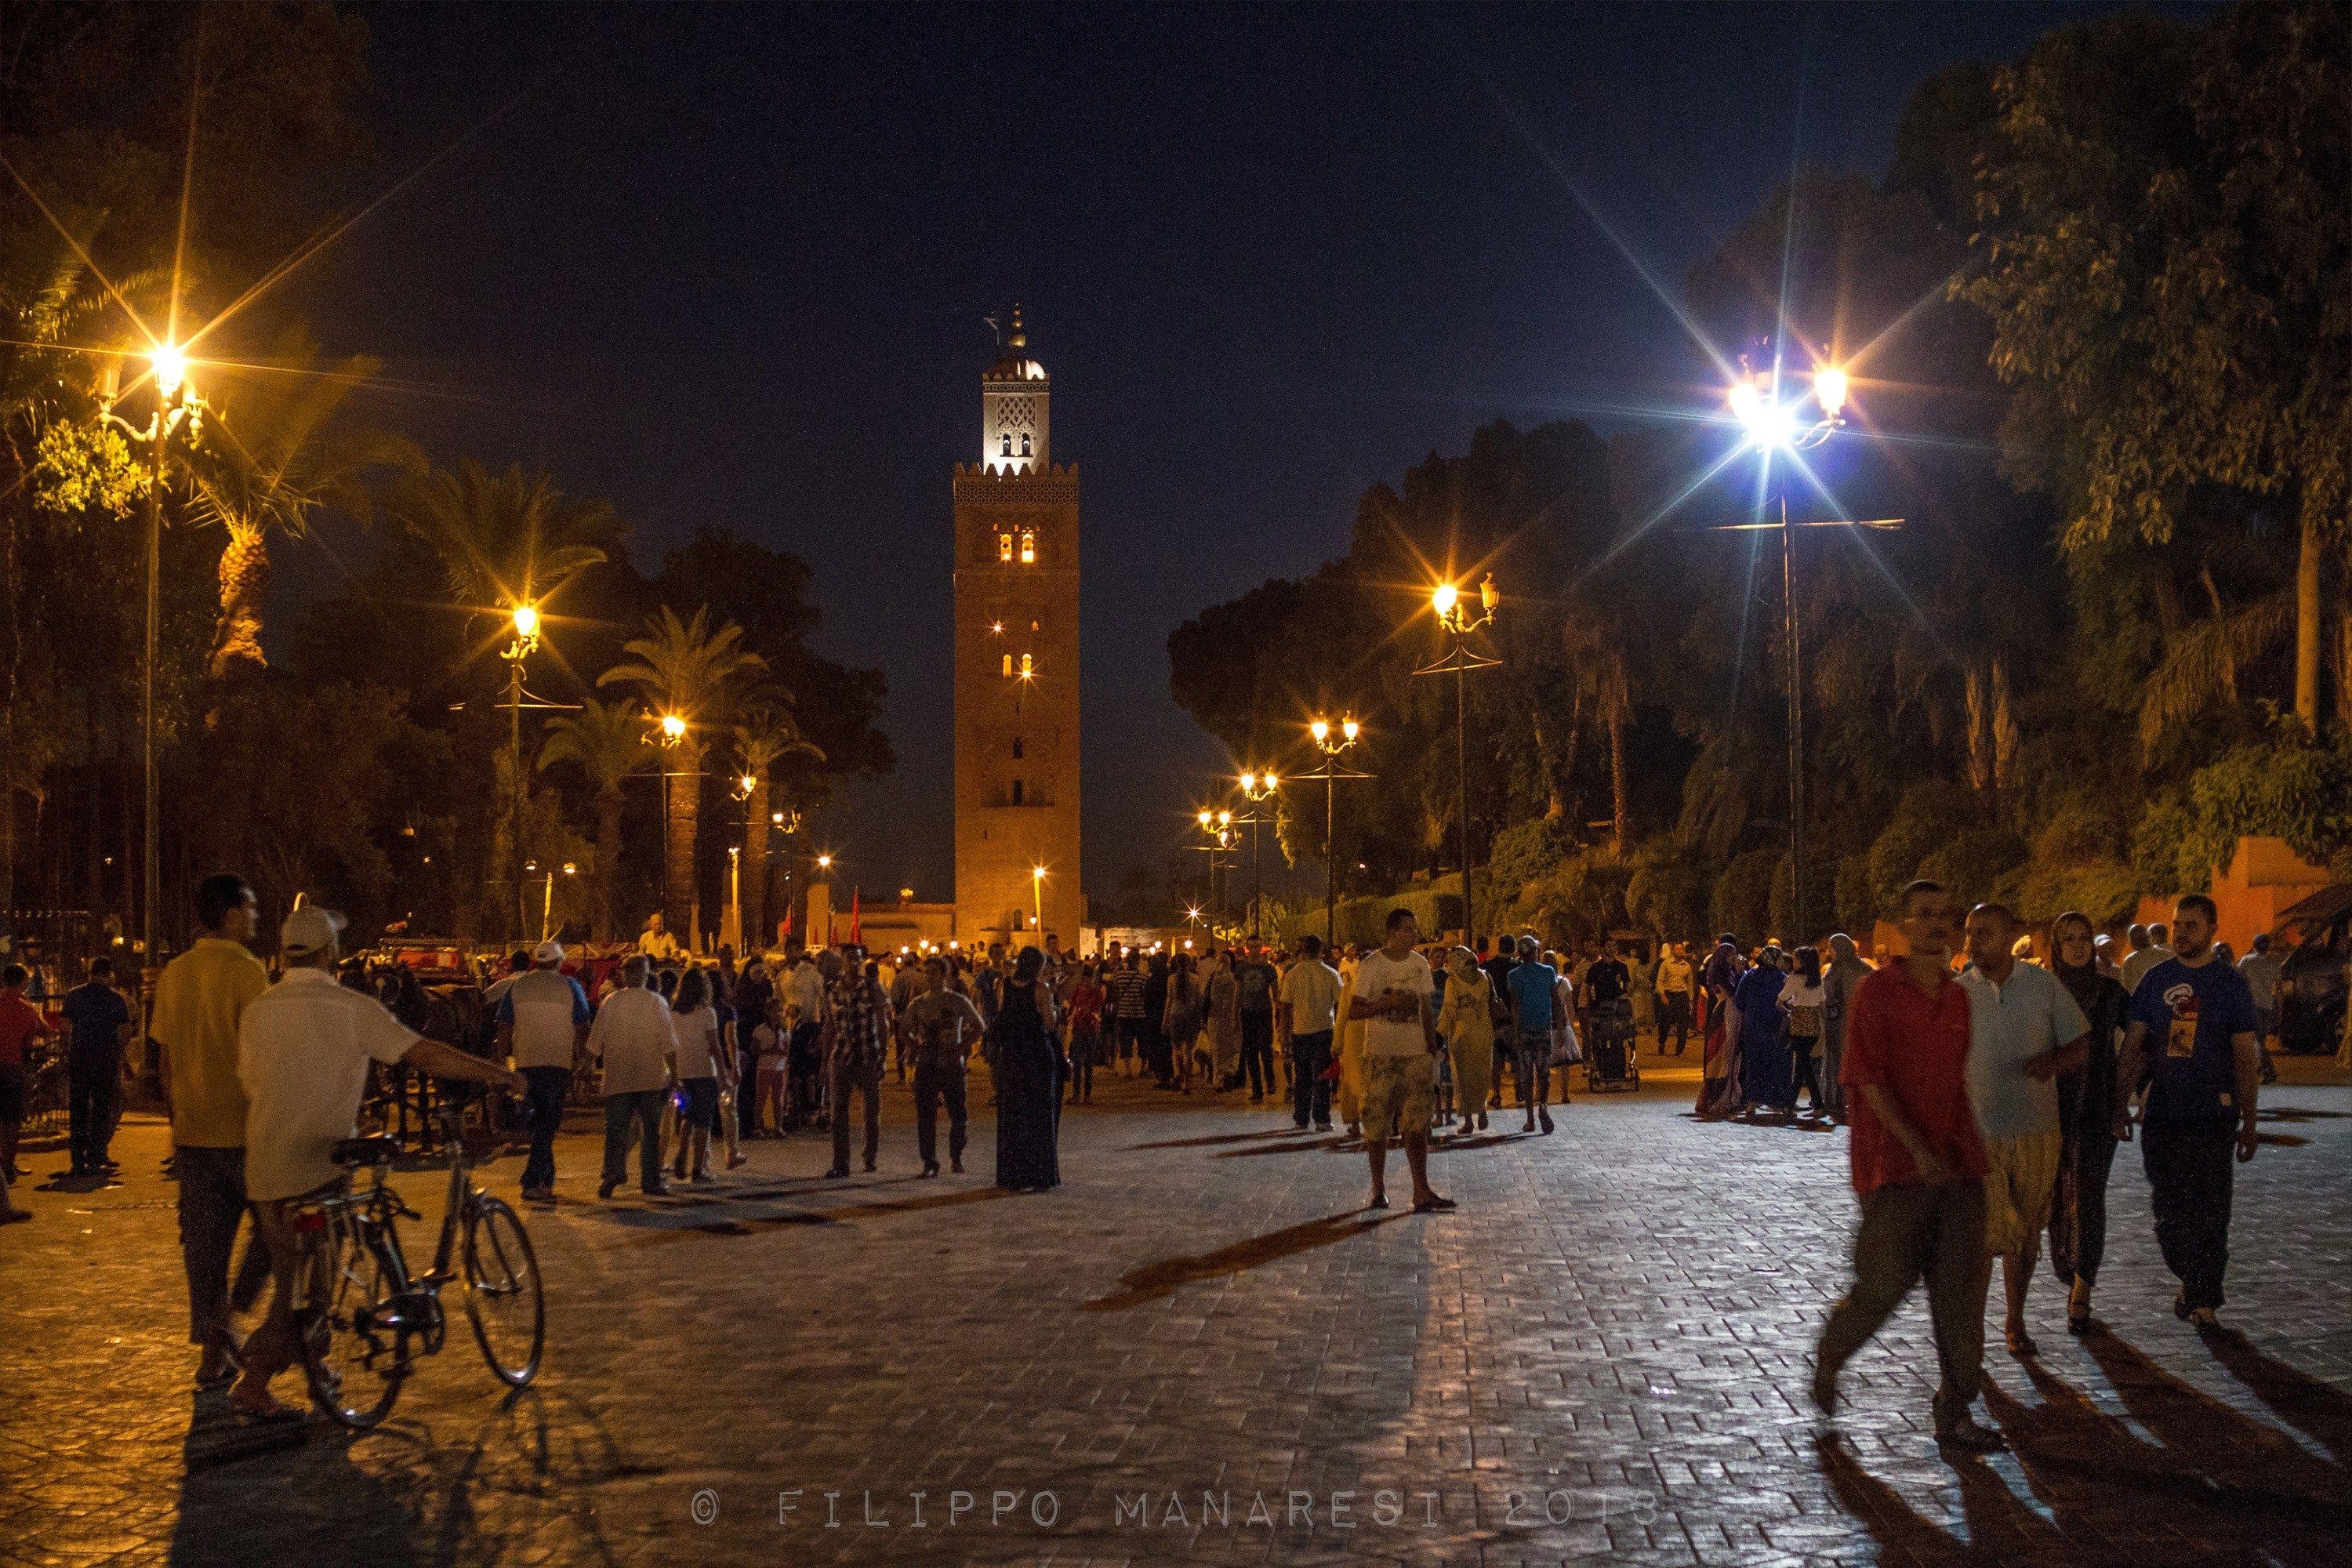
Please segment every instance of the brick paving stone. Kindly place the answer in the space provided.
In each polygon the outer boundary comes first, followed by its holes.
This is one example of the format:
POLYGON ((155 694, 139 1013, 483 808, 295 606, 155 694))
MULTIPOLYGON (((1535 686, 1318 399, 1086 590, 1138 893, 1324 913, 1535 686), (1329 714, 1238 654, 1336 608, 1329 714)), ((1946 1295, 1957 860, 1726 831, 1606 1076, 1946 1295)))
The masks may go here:
MULTIPOLYGON (((1843 1284, 1853 1208, 1841 1134, 1693 1123, 1688 1070, 1656 1070, 1642 1097, 1577 1097, 1553 1138, 1494 1135, 1433 1161, 1459 1214, 1365 1213, 1361 1156, 1289 1130, 1286 1117, 1098 1080, 1100 1103, 1066 1118, 1062 1191, 1013 1198, 986 1186, 992 1122, 977 1120, 970 1176, 917 1181, 905 1090, 891 1087, 882 1171, 830 1184, 822 1138, 752 1144, 751 1164, 713 1189, 597 1205, 589 1121, 562 1138, 560 1208, 527 1216, 551 1289, 548 1365, 534 1389, 502 1399, 459 1328, 377 1434, 242 1429, 192 1389, 162 1127, 135 1118, 117 1142, 126 1179, 98 1194, 20 1190, 37 1220, 0 1232, 0 1563, 534 1564, 766 1562, 939 1564, 1831 1564, 2320 1563, 2352 1561, 2352 1091, 2301 1062, 2269 1098, 2273 1144, 2241 1173, 2228 1315, 2244 1336, 2208 1347, 2171 1317, 2135 1150, 2117 1161, 2102 1335, 2072 1340, 2054 1290, 2036 1289, 2037 1367, 1992 1352, 1988 1409, 2019 1447, 1985 1464, 1946 1465, 1927 1436, 1933 1359, 1922 1303, 1909 1304, 1847 1372, 1845 1411, 1823 1424, 1803 1399, 1813 1332, 1843 1284)), ((398 1184, 435 1221, 440 1186, 423 1171, 398 1184)), ((485 1173, 509 1196, 519 1161, 485 1173)))

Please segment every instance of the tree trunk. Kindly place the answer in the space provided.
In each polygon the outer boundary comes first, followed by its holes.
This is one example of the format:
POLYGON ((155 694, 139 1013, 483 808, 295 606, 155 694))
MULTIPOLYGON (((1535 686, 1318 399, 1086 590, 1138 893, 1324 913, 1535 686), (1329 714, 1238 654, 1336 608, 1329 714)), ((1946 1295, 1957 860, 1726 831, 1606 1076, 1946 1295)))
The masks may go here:
POLYGON ((672 754, 673 766, 665 770, 667 823, 665 886, 663 902, 665 925, 683 942, 698 928, 696 851, 698 839, 701 750, 689 742, 680 745, 672 754))
POLYGON ((600 791, 596 799, 597 822, 594 901, 592 913, 592 939, 599 944, 613 942, 616 928, 624 797, 617 786, 600 791))
POLYGON ((1612 809, 1612 833, 1615 853, 1622 857, 1630 842, 1630 816, 1624 731, 1626 717, 1626 704, 1621 692, 1608 706, 1607 714, 1612 809))
POLYGON ((2319 731, 2319 685, 2321 640, 2323 538, 2317 519, 2307 515, 2303 522, 2296 583, 2296 630, 2294 701, 2296 714, 2315 738, 2319 731))
POLYGON ((769 784, 763 772, 754 773, 755 782, 747 804, 745 840, 740 876, 742 958, 765 951, 771 940, 765 922, 765 904, 767 859, 766 842, 769 827, 769 784))
POLYGON ((219 615, 208 663, 208 676, 221 684, 266 668, 266 659, 258 640, 262 626, 262 613, 271 571, 265 531, 233 527, 218 564, 219 615))

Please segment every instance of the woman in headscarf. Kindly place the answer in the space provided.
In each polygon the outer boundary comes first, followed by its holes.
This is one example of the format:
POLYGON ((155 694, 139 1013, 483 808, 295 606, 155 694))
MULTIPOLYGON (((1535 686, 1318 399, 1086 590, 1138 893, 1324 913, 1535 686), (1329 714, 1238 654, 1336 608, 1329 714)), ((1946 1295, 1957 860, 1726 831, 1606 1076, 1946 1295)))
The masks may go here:
POLYGON ((1452 948, 1437 1027, 1446 1044, 1461 1119, 1457 1136, 1486 1128, 1486 1110, 1494 1053, 1494 1034, 1491 1017, 1491 980, 1477 965, 1475 953, 1467 947, 1452 948))
POLYGON ((2088 1056, 2080 1068, 2057 1075, 2063 1150, 2049 1225, 2050 1256, 2053 1274, 2069 1287, 2067 1329, 2078 1336, 2090 1330, 2092 1289, 2103 1258, 2105 1226, 2105 1193, 2116 1148, 2113 1126, 2117 1041, 2125 1026, 2128 995, 2118 981, 2100 972, 2090 920, 2083 912, 2068 911, 2053 923, 2051 967, 2087 1019, 2088 1056))
POLYGON ((1044 954, 1037 947, 1024 947, 987 1037, 998 1112, 995 1185, 1013 1192, 1041 1191, 1058 1185, 1057 1132, 1060 1097, 1066 1068, 1055 1035, 1052 990, 1043 982, 1044 954))
POLYGON ((1234 956, 1231 951, 1213 953, 1207 962, 1204 986, 1206 1000, 1206 1030, 1213 1068, 1210 1089, 1217 1091, 1239 1087, 1241 1077, 1241 1044, 1238 984, 1234 971, 1234 956))
POLYGON ((1719 940, 1704 968, 1702 985, 1704 1004, 1702 1075, 1696 1112, 1702 1119, 1720 1119, 1735 1114, 1741 1105, 1737 1033, 1731 1026, 1736 1019, 1735 994, 1741 970, 1735 943, 1727 934, 1719 940))

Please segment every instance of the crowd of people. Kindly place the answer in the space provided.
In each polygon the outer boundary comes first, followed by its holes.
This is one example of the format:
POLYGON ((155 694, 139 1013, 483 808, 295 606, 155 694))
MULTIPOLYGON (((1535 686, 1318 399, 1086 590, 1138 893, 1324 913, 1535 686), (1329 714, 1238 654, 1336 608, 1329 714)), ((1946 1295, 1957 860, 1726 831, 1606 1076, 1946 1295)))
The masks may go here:
MULTIPOLYGON (((288 1264, 288 1207, 337 1175, 327 1151, 355 1130, 372 1084, 388 1074, 494 1082, 520 1095, 530 1147, 520 1181, 526 1201, 555 1202, 555 1136, 568 1101, 601 1099, 604 1129, 600 1201, 626 1184, 633 1150, 643 1194, 708 1182, 752 1139, 828 1135, 833 1179, 877 1168, 884 1078, 911 1084, 920 1174, 940 1175, 942 1112, 949 1169, 964 1171, 972 1059, 985 1062, 996 1115, 995 1183, 1020 1193, 1057 1186, 1062 1110, 1091 1101, 1098 1076, 1287 1111, 1297 1130, 1344 1131, 1368 1155, 1371 1208, 1389 1207, 1387 1154, 1402 1147, 1416 1212, 1452 1210, 1427 1173, 1433 1137, 1482 1138, 1515 1093, 1524 1136, 1552 1133, 1570 1067, 1630 1032, 1637 1001, 1664 1056, 1700 1044, 1697 1119, 1846 1127, 1858 1205, 1853 1285, 1822 1331, 1812 1396, 1833 1411, 1839 1370, 1916 1284, 1926 1283, 1943 1379, 1932 1414, 1945 1442, 1981 1451, 2001 1441, 1970 1416, 1997 1259, 2009 1352, 2035 1355, 2024 1308, 2045 1240, 2072 1332, 2090 1331, 2116 1148, 2137 1136, 2179 1315, 2210 1331, 2223 1300, 2233 1163, 2252 1158, 2279 965, 2263 939, 2242 962, 2216 942, 2212 900, 2182 897, 2170 926, 2134 927, 2119 947, 2074 912, 2033 933, 1998 902, 1963 911, 1947 889, 1922 880, 1903 893, 1899 958, 1838 936, 1792 949, 1722 936, 1702 961, 1680 942, 1654 952, 1595 941, 1564 955, 1528 935, 1466 945, 1426 942, 1409 909, 1391 910, 1380 945, 1328 952, 1319 939, 1069 954, 1059 945, 866 952, 856 942, 697 962, 652 921, 635 952, 588 984, 559 942, 519 952, 483 996, 494 1031, 479 1052, 424 1037, 407 971, 388 976, 341 957, 339 915, 301 907, 281 927, 277 984, 253 951, 256 900, 241 879, 221 875, 197 889, 201 938, 163 971, 145 1033, 168 1113, 200 1383, 226 1383, 246 1414, 280 1414, 268 1383, 293 1356, 276 1316, 240 1345, 228 1325, 288 1264), (231 1280, 231 1244, 249 1211, 260 1239, 231 1280)), ((124 1054, 142 1026, 103 957, 58 1009, 73 1066, 71 1174, 105 1177, 124 1054)), ((1 971, 0 1215, 10 1218, 26 1047, 55 1030, 16 965, 1 971)))

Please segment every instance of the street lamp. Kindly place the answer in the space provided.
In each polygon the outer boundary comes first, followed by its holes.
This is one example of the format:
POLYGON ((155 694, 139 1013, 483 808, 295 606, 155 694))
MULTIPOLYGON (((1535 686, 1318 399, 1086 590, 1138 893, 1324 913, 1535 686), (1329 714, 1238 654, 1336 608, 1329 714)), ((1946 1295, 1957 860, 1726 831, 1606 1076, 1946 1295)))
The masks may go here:
POLYGON ((160 829, 158 771, 155 741, 155 689, 160 608, 162 507, 171 438, 184 426, 191 442, 200 437, 206 405, 189 382, 185 352, 174 342, 154 345, 147 353, 159 403, 144 429, 131 425, 113 411, 120 395, 118 362, 107 361, 100 391, 100 418, 115 426, 132 440, 150 447, 152 472, 148 500, 142 707, 143 826, 142 913, 142 994, 152 999, 159 964, 156 930, 159 896, 160 829))
POLYGON ((1042 939, 1044 930, 1042 916, 1042 884, 1046 873, 1045 866, 1037 865, 1032 867, 1033 893, 1035 926, 1042 939))
MULTIPOLYGON (((1261 816, 1254 809, 1245 819, 1251 828, 1252 854, 1252 897, 1248 927, 1249 935, 1254 942, 1260 937, 1259 910, 1263 900, 1261 816)), ((1279 782, 1273 771, 1244 770, 1237 780, 1243 794, 1255 806, 1273 797, 1279 782)))
MULTIPOLYGON (((1841 428, 1852 384, 1847 372, 1832 363, 1815 366, 1808 387, 1784 399, 1781 371, 1777 360, 1769 371, 1746 374, 1727 389, 1727 403, 1765 466, 1766 482, 1770 483, 1770 459, 1775 453, 1796 453, 1819 447, 1841 428)), ((1790 521, 1785 488, 1775 484, 1772 496, 1776 520, 1730 525, 1727 531, 1777 530, 1782 550, 1790 817, 1790 924, 1794 941, 1805 941, 1804 894, 1805 867, 1804 829, 1803 724, 1801 635, 1794 597, 1793 528, 1853 526, 1888 529, 1901 525, 1900 518, 1850 522, 1843 519, 1790 521)))
POLYGON ((1319 715, 1307 725, 1310 738, 1324 757, 1319 770, 1294 776, 1294 780, 1319 780, 1326 784, 1327 807, 1326 843, 1327 883, 1325 942, 1328 944, 1336 944, 1336 782, 1340 779, 1370 779, 1373 774, 1340 767, 1339 756, 1356 743, 1361 728, 1351 715, 1344 717, 1337 727, 1319 715))
POLYGON ((1464 916, 1464 945, 1475 947, 1472 880, 1471 814, 1466 744, 1466 675, 1471 669, 1498 667, 1502 660, 1474 652, 1466 642, 1468 636, 1494 621, 1500 599, 1490 573, 1478 585, 1480 614, 1473 618, 1458 587, 1451 580, 1439 583, 1432 592, 1431 604, 1437 624, 1449 641, 1448 652, 1436 661, 1415 671, 1416 676, 1453 674, 1455 679, 1459 816, 1458 841, 1463 883, 1464 916))

